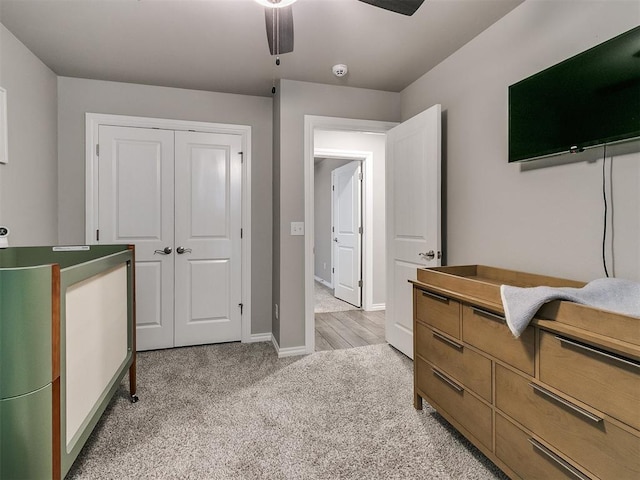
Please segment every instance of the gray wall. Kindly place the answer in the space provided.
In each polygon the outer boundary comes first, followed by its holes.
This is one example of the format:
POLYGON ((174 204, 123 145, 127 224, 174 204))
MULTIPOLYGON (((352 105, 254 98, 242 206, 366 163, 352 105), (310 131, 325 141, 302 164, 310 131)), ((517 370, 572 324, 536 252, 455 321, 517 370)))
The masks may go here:
POLYGON ((316 161, 314 165, 314 257, 315 263, 314 274, 329 284, 331 284, 331 261, 332 237, 331 233, 332 221, 331 215, 332 211, 332 171, 337 168, 351 162, 352 160, 329 158, 323 158, 316 161))
POLYGON ((272 205, 271 179, 272 175, 272 100, 267 98, 160 87, 60 77, 58 81, 59 167, 59 234, 61 243, 84 243, 85 193, 85 112, 248 125, 252 126, 252 203, 251 207, 252 225, 252 333, 266 333, 271 331, 271 286, 267 279, 271 277, 272 205))
MULTIPOLYGON (((539 71, 632 28, 640 24, 640 8, 637 1, 559 1, 549 2, 529 1, 522 4, 402 92, 402 118, 406 119, 436 103, 442 103, 446 135, 446 186, 447 256, 449 264, 479 263, 583 280, 604 276, 601 260, 603 206, 601 188, 602 161, 569 163, 564 158, 560 165, 534 169, 507 163, 508 131, 508 86, 539 71)), ((613 157, 614 224, 615 238, 615 273, 621 277, 640 280, 640 153, 613 157)))
POLYGON ((385 305, 386 291, 386 229, 385 214, 385 162, 386 136, 373 135, 356 132, 332 131, 316 131, 314 139, 314 148, 337 149, 356 151, 368 151, 372 153, 373 187, 373 230, 372 234, 373 244, 373 296, 371 300, 373 305, 385 305))
POLYGON ((0 84, 7 92, 8 155, 9 164, 0 164, 0 224, 7 225, 11 231, 9 239, 12 246, 56 244, 58 240, 57 217, 57 76, 47 67, 0 23, 0 84))
POLYGON ((298 347, 304 345, 304 236, 290 236, 290 222, 304 220, 304 115, 314 115, 387 121, 397 121, 400 117, 400 94, 395 93, 286 80, 280 80, 276 100, 278 104, 280 124, 273 129, 278 137, 280 155, 273 162, 278 163, 279 183, 275 195, 279 196, 278 213, 274 213, 274 229, 279 229, 280 241, 276 244, 280 251, 274 253, 274 283, 278 284, 279 293, 274 295, 274 302, 279 304, 280 314, 278 328, 273 329, 275 338, 281 348, 298 347))

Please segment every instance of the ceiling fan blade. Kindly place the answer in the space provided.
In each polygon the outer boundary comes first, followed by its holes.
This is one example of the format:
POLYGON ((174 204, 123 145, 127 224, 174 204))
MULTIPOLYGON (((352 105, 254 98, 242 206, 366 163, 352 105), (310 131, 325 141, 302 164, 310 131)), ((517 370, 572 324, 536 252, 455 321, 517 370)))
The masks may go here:
POLYGON ((292 52, 294 44, 294 35, 292 7, 290 6, 279 8, 265 8, 266 29, 268 42, 271 55, 277 55, 292 52))
POLYGON ((414 14, 425 0, 359 0, 362 2, 387 10, 409 16, 414 14))

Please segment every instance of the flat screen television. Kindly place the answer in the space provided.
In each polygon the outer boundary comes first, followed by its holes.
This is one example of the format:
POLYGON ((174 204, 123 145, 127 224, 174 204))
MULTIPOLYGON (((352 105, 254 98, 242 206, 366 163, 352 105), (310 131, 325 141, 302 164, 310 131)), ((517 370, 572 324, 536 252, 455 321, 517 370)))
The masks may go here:
POLYGON ((591 147, 640 137, 640 26, 525 79, 509 87, 509 163, 569 152, 578 152, 591 147))

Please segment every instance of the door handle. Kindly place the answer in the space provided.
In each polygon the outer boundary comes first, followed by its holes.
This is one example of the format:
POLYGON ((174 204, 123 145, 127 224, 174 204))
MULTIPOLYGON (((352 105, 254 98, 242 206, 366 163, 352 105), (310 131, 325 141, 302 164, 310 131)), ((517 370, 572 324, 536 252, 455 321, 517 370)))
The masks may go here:
POLYGON ((338 238, 336 237, 332 240, 337 243, 338 242, 338 238))
MULTIPOLYGON (((436 257, 436 253, 432 250, 429 251, 425 253, 418 253, 418 255, 423 257, 426 260, 432 260, 436 257)), ((442 256, 442 255, 441 251, 437 251, 437 257, 439 260, 442 256)))
POLYGON ((187 248, 186 249, 180 246, 178 247, 177 247, 176 251, 178 254, 191 253, 193 249, 187 248))
POLYGON ((154 254, 159 254, 168 255, 172 253, 172 248, 167 246, 163 250, 159 250, 159 249, 154 251, 154 254))

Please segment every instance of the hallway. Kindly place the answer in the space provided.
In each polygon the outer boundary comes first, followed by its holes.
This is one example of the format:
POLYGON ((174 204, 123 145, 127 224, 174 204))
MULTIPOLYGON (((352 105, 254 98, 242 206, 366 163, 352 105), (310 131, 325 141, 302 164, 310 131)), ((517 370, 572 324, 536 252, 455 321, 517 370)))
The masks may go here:
POLYGON ((320 313, 315 314, 315 351, 343 349, 385 343, 385 311, 366 312, 359 310, 351 310, 342 312, 320 313))

